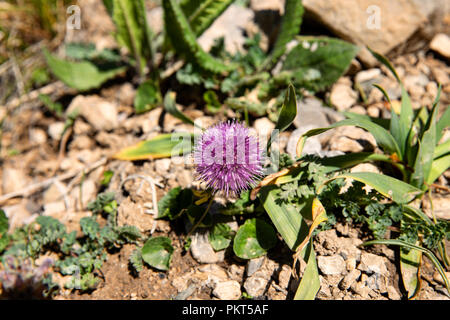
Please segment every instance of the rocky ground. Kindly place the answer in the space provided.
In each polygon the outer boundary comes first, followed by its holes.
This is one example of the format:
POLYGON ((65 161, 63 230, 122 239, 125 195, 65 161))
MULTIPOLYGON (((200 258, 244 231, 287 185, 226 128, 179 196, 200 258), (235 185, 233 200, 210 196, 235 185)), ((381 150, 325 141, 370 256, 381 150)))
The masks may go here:
MULTIPOLYGON (((170 270, 164 273, 146 267, 137 278, 129 269, 128 259, 135 246, 127 245, 120 252, 110 255, 102 270, 104 281, 93 293, 83 294, 62 291, 57 299, 239 299, 244 292, 258 299, 288 299, 293 297, 297 282, 291 275, 292 253, 281 242, 268 256, 248 261, 239 260, 228 252, 214 252, 202 230, 194 234, 190 251, 184 253, 182 238, 185 231, 182 225, 154 219, 147 211, 154 206, 152 187, 145 178, 151 178, 155 183, 157 200, 175 186, 188 187, 194 185, 192 166, 182 164, 178 158, 133 162, 114 160, 109 158, 121 149, 164 132, 193 131, 193 127, 186 124, 157 108, 142 115, 134 115, 133 104, 136 89, 130 82, 118 80, 99 90, 77 96, 62 85, 60 96, 67 107, 66 114, 79 106, 81 111, 70 132, 62 135, 64 123, 43 109, 37 101, 32 100, 17 107, 5 123, 2 138, 1 192, 0 202, 11 222, 11 229, 30 222, 40 215, 52 216, 64 222, 70 231, 79 228, 78 221, 91 213, 85 207, 104 189, 100 183, 104 171, 111 170, 115 173, 107 189, 116 193, 119 204, 118 223, 135 225, 148 236, 155 226, 154 234, 171 237, 175 250, 170 270)), ((404 294, 400 279, 397 252, 383 246, 362 249, 357 246, 369 237, 360 227, 339 221, 334 229, 321 232, 314 241, 321 278, 321 287, 317 299, 401 299, 404 294)), ((292 129, 281 136, 281 150, 295 155, 295 145, 299 136, 311 128, 326 126, 342 117, 335 111, 351 111, 376 117, 389 116, 389 110, 380 92, 371 85, 376 83, 385 88, 394 102, 400 100, 400 88, 386 68, 374 65, 363 56, 359 56, 347 73, 320 98, 306 95, 298 102, 299 114, 292 129)), ((438 83, 442 84, 441 113, 450 103, 449 39, 442 30, 434 30, 434 35, 412 52, 398 48, 412 39, 425 18, 417 17, 410 26, 414 31, 394 30, 397 42, 385 44, 386 53, 393 53, 392 62, 410 95, 414 108, 431 104, 438 90, 438 83)), ((309 140, 304 152, 322 155, 326 152, 355 152, 376 149, 373 137, 362 129, 345 127, 309 140)), ((81 6, 96 8, 95 19, 83 18, 90 23, 85 33, 68 35, 66 41, 93 41, 100 47, 113 46, 113 40, 109 33, 112 27, 93 1, 80 1, 81 6)), ((449 299, 441 279, 428 260, 424 258, 420 299, 449 299)), ((446 191, 435 191, 435 214, 442 219, 450 219, 450 200, 446 191)), ((265 3, 272 9, 278 1, 252 1, 252 9, 235 12, 257 22, 265 3)), ((211 124, 219 121, 192 106, 179 106, 189 116, 211 124)), ((317 8, 311 7, 307 11, 326 26, 333 23, 321 10, 322 1, 316 1, 317 8)), ((268 132, 275 126, 267 117, 254 120, 252 126, 259 132, 268 132)), ((358 39, 343 21, 332 31, 344 38, 358 39)), ((240 36, 232 36, 240 26, 231 27, 226 15, 222 22, 231 32, 230 43, 239 45, 240 36)), ((448 170, 437 183, 449 188, 450 174, 448 170)), ((148 12, 157 29, 157 8, 148 12)), ((353 170, 379 170, 373 165, 364 165, 353 170)), ((237 229, 239 220, 229 220, 230 227, 237 229)), ((209 35, 215 37, 221 32, 219 27, 209 35)), ((266 32, 266 40, 270 42, 271 35, 266 32)))

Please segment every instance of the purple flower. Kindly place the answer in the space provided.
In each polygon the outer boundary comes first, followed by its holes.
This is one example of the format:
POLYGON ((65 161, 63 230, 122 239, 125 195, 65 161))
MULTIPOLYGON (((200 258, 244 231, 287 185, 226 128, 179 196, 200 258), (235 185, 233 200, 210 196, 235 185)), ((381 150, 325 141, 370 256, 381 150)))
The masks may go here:
POLYGON ((230 193, 235 195, 256 185, 263 173, 262 160, 262 152, 257 137, 251 135, 249 129, 242 124, 234 120, 220 123, 205 130, 199 138, 197 138, 194 150, 194 161, 199 178, 206 182, 207 185, 215 191, 223 191, 228 196, 230 193))

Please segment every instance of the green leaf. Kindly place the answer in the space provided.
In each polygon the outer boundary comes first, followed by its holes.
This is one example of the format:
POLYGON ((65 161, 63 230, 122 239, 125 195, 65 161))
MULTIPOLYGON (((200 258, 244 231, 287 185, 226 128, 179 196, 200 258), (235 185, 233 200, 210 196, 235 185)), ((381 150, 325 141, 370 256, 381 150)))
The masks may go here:
POLYGON ((231 67, 224 64, 204 51, 197 42, 195 34, 192 30, 187 19, 183 13, 181 8, 176 0, 166 0, 162 2, 164 13, 164 17, 165 29, 172 45, 175 49, 177 53, 185 57, 185 59, 196 64, 205 70, 215 73, 223 73, 231 70, 231 67))
POLYGON ((348 168, 349 168, 361 163, 372 162, 378 161, 392 163, 392 160, 386 155, 368 152, 355 152, 337 156, 329 157, 325 157, 317 160, 319 163, 326 167, 325 169, 326 173, 348 168))
POLYGON ((103 173, 103 178, 100 183, 103 186, 108 186, 111 180, 114 175, 114 172, 112 170, 108 170, 103 173))
POLYGON ((417 196, 423 193, 423 191, 415 187, 400 180, 381 174, 369 172, 358 172, 354 173, 349 173, 341 174, 326 181, 319 187, 318 194, 326 184, 333 180, 341 178, 350 178, 361 182, 373 188, 386 197, 390 198, 394 201, 400 204, 408 203, 414 199, 417 196))
POLYGON ((140 160, 164 158, 173 156, 177 156, 190 153, 192 148, 194 135, 190 133, 179 132, 181 133, 162 134, 156 137, 139 143, 135 145, 121 150, 118 154, 114 155, 114 159, 125 160, 140 160))
POLYGON ((171 91, 168 91, 165 96, 164 99, 164 109, 168 112, 173 116, 179 119, 185 123, 191 124, 198 127, 198 128, 203 129, 193 122, 194 121, 185 115, 177 108, 175 98, 175 93, 171 91))
POLYGON ((313 246, 313 240, 311 239, 306 247, 302 250, 301 257, 307 264, 300 282, 293 300, 315 300, 316 295, 320 288, 320 281, 316 258, 313 246))
POLYGON ((226 215, 239 215, 247 213, 251 213, 254 211, 255 203, 250 198, 250 190, 241 193, 238 199, 233 203, 227 203, 227 205, 223 208, 219 209, 220 213, 226 215))
POLYGON ((391 134, 387 130, 380 126, 368 120, 361 118, 357 118, 353 119, 346 119, 335 123, 326 128, 319 128, 313 129, 305 133, 302 138, 304 143, 307 137, 314 136, 327 131, 331 129, 343 126, 356 126, 364 129, 370 132, 374 137, 378 145, 391 154, 395 153, 400 156, 400 151, 398 146, 395 140, 391 134))
POLYGON ((207 214, 204 218, 203 216, 204 214, 206 209, 201 206, 200 206, 193 204, 188 206, 186 210, 187 216, 187 217, 192 225, 197 227, 206 228, 211 226, 212 224, 212 219, 211 214, 207 213, 207 214), (201 221, 199 220, 202 219, 201 221), (198 225, 196 224, 199 223, 198 225))
POLYGON ((77 62, 72 62, 60 59, 57 58, 46 51, 44 51, 47 63, 54 75, 67 85, 80 91, 84 91, 100 87, 106 81, 113 78, 124 71, 125 71, 126 67, 122 67, 106 70, 101 70, 89 61, 77 62))
POLYGON ((9 228, 9 222, 4 211, 0 208, 0 253, 8 246, 10 239, 7 233, 7 232, 9 228))
POLYGON ((234 253, 239 257, 243 259, 253 259, 265 255, 270 248, 274 247, 277 241, 276 233, 272 226, 263 220, 256 218, 248 219, 239 229, 235 237, 233 247, 234 253))
POLYGON ((219 100, 217 94, 212 90, 208 90, 203 94, 203 98, 205 102, 207 110, 211 112, 212 113, 216 113, 221 109, 222 105, 219 100))
POLYGON ((330 38, 298 37, 300 43, 287 54, 282 70, 291 73, 294 84, 301 87, 314 91, 320 91, 325 89, 336 81, 347 69, 358 51, 357 46, 341 40, 330 38))
POLYGON ((1 208, 0 210, 0 235, 2 235, 6 233, 8 231, 9 227, 9 223, 8 218, 5 213, 1 208))
POLYGON ((180 216, 182 210, 188 208, 192 204, 193 198, 193 194, 191 189, 181 189, 181 187, 175 187, 165 194, 163 198, 158 201, 158 219, 162 218, 167 217, 171 220, 175 219, 180 216))
MULTIPOLYGON (((198 37, 214 22, 217 17, 221 15, 234 0, 205 0, 201 1, 196 0, 192 1, 188 1, 196 5, 195 9, 187 15, 185 11, 183 10, 188 20, 192 30, 196 37, 198 37)), ((190 11, 191 11, 193 6, 191 4, 190 11)))
POLYGON ((408 294, 408 299, 412 298, 418 294, 420 289, 420 266, 422 258, 422 252, 411 248, 407 254, 404 250, 400 250, 400 268, 402 276, 402 281, 406 290, 408 294))
POLYGON ((263 66, 270 66, 276 63, 286 50, 286 45, 300 32, 300 28, 304 11, 303 5, 301 0, 285 0, 285 8, 280 30, 272 51, 266 62, 264 62, 263 66))
POLYGON ((439 158, 433 161, 430 171, 426 180, 427 183, 430 184, 434 182, 440 175, 448 169, 450 168, 450 154, 446 154, 448 155, 439 158))
POLYGON ((378 61, 383 64, 392 72, 394 76, 401 85, 401 81, 395 69, 386 57, 372 50, 371 48, 367 47, 367 48, 378 61))
POLYGON ((298 246, 308 234, 308 226, 295 206, 290 203, 280 202, 279 200, 281 191, 279 188, 271 187, 265 187, 261 189, 260 194, 261 200, 266 211, 271 219, 277 230, 281 235, 288 246, 291 250, 295 250, 298 246))
POLYGON ((39 94, 39 98, 42 102, 48 109, 56 114, 56 115, 61 116, 63 115, 63 106, 61 103, 53 102, 50 96, 43 94, 39 94))
POLYGON ((287 129, 292 123, 297 115, 297 100, 294 87, 291 83, 286 91, 284 102, 279 115, 277 123, 275 129, 274 134, 271 135, 267 144, 267 150, 269 150, 272 140, 276 138, 279 133, 287 129))
POLYGON ((100 231, 100 227, 98 223, 95 219, 94 217, 83 217, 80 221, 80 225, 81 229, 85 235, 87 235, 90 239, 94 240, 98 238, 98 235, 100 231))
POLYGON ((152 237, 146 241, 142 249, 142 259, 148 264, 156 269, 165 271, 169 269, 172 256, 174 249, 171 244, 171 240, 166 237, 152 237))
POLYGON ((448 106, 444 112, 444 113, 438 121, 436 127, 436 141, 440 141, 443 135, 443 133, 444 129, 450 126, 450 109, 448 106))
POLYGON ((151 61, 153 58, 153 53, 152 40, 153 36, 146 19, 146 14, 144 2, 143 0, 128 1, 129 0, 113 0, 112 13, 112 18, 116 26, 116 37, 119 44, 126 47, 133 55, 138 65, 139 72, 142 73, 146 65, 146 60, 151 61))
POLYGON ((152 109, 162 102, 162 99, 158 83, 152 80, 147 80, 140 85, 136 93, 134 101, 134 107, 137 114, 143 113, 152 109))
POLYGON ((233 238, 235 233, 232 230, 230 226, 225 223, 218 223, 213 226, 213 227, 209 234, 209 241, 211 245, 215 251, 219 251, 227 248, 230 244, 233 238))
POLYGON ((445 141, 436 147, 434 151, 434 156, 433 154, 434 159, 441 157, 450 153, 450 137, 449 139, 445 141))

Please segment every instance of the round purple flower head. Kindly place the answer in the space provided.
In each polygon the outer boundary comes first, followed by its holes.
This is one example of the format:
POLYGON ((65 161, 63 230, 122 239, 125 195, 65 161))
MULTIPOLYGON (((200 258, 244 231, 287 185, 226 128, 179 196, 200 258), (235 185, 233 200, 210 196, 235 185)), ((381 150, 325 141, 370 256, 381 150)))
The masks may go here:
POLYGON ((262 151, 259 145, 258 138, 250 134, 249 128, 234 120, 215 125, 205 130, 197 140, 194 150, 194 160, 199 178, 206 182, 207 185, 215 191, 223 191, 227 196, 231 194, 238 195, 241 191, 246 190, 256 185, 261 176, 263 171, 262 162, 262 151))

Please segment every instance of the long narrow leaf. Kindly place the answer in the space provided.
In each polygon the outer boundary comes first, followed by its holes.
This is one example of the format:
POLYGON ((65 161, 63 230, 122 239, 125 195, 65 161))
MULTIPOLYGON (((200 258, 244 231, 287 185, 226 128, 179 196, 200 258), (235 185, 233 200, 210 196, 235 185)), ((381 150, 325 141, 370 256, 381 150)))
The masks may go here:
POLYGON ((298 34, 300 30, 300 26, 302 22, 302 18, 304 11, 303 5, 301 0, 286 0, 284 14, 279 35, 278 36, 273 49, 270 55, 267 60, 264 64, 266 66, 270 66, 277 62, 277 61, 284 53, 286 49, 286 45, 298 34))
POLYGON ((439 158, 433 161, 430 171, 426 180, 427 183, 430 184, 434 182, 440 175, 448 169, 450 168, 450 154, 446 154, 448 155, 439 158))
MULTIPOLYGON (((387 130, 380 126, 370 121, 360 118, 362 119, 346 119, 335 123, 326 128, 319 128, 313 129, 309 131, 303 135, 302 139, 305 139, 308 137, 314 136, 327 131, 331 129, 343 126, 356 126, 364 129, 370 132, 374 137, 378 145, 388 152, 392 154, 396 153, 400 158, 400 151, 398 145, 395 140, 392 136, 387 130)), ((303 140, 303 144, 305 140, 303 140)))
POLYGON ((196 41, 196 37, 190 26, 188 21, 180 7, 179 3, 175 0, 166 0, 162 2, 164 13, 165 29, 170 39, 170 41, 177 53, 184 56, 187 60, 196 64, 206 70, 215 73, 223 73, 229 71, 231 67, 216 59, 204 51, 196 41))
MULTIPOLYGON (((199 37, 214 21, 219 15, 223 13, 234 0, 205 0, 188 16, 189 23, 196 37, 199 37)), ((197 0, 193 2, 198 2, 197 0)))
POLYGON ((325 181, 318 191, 318 194, 326 184, 333 180, 341 178, 350 178, 364 183, 373 188, 386 197, 390 198, 394 201, 400 204, 404 204, 409 202, 419 195, 423 193, 423 191, 415 187, 400 180, 391 177, 376 173, 368 172, 357 172, 353 173, 349 173, 341 174, 325 181))
POLYGON ((320 282, 319 275, 316 258, 313 245, 313 240, 311 239, 306 247, 303 249, 301 257, 307 264, 293 300, 315 300, 316 295, 320 288, 320 282))

